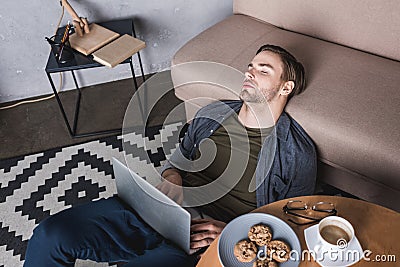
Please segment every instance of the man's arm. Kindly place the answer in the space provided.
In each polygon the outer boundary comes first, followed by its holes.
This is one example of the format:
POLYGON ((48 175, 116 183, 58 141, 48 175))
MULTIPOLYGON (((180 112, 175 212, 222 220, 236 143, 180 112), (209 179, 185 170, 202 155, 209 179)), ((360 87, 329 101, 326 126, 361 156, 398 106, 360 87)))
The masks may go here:
POLYGON ((182 205, 183 200, 182 179, 180 172, 177 169, 173 168, 169 168, 171 169, 166 169, 162 174, 162 178, 166 179, 156 186, 157 190, 158 189, 166 195, 177 203, 182 205))
POLYGON ((175 167, 174 164, 176 164, 179 166, 184 162, 189 160, 191 152, 191 150, 194 146, 193 136, 194 134, 193 125, 193 121, 188 127, 187 131, 178 148, 171 156, 170 160, 167 160, 163 167, 161 169, 161 175, 165 180, 156 186, 159 190, 165 194, 180 205, 183 201, 182 178, 186 172, 175 167))
POLYGON ((162 177, 166 180, 176 185, 182 186, 182 178, 179 170, 175 169, 175 168, 165 170, 162 174, 162 177))

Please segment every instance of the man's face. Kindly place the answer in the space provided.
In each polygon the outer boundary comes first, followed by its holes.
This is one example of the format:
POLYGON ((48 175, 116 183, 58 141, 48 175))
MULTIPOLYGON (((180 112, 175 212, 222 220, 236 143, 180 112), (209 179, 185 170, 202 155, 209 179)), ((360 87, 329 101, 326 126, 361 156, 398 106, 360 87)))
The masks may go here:
POLYGON ((269 51, 263 51, 256 55, 248 66, 248 70, 245 74, 245 78, 241 92, 239 96, 241 100, 251 103, 263 103, 270 102, 278 93, 283 83, 281 77, 283 71, 282 62, 279 55, 269 51))

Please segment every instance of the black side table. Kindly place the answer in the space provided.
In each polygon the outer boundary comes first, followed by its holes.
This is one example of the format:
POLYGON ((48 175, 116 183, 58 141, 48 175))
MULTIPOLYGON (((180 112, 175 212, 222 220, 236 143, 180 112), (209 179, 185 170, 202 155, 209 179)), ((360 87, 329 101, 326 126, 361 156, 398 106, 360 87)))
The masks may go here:
MULTIPOLYGON (((72 49, 73 58, 65 63, 58 63, 52 51, 50 53, 45 70, 49 80, 62 114, 71 137, 75 138, 93 136, 102 134, 117 133, 122 131, 122 129, 117 129, 78 134, 76 133, 79 114, 79 110, 81 98, 81 89, 78 84, 74 71, 84 69, 100 67, 105 67, 92 59, 92 56, 86 56, 72 49), (71 72, 78 93, 76 101, 73 123, 73 126, 71 127, 63 106, 51 76, 54 73, 67 72, 67 70, 71 72)), ((125 34, 129 34, 136 38, 133 21, 130 19, 126 19, 122 20, 118 20, 101 23, 98 24, 122 35, 125 34)), ((138 88, 132 61, 132 56, 119 64, 124 64, 129 63, 135 88, 135 93, 138 88)), ((137 55, 140 67, 142 79, 145 80, 140 54, 138 51, 136 54, 137 55)), ((57 34, 63 34, 66 26, 58 28, 57 34)))

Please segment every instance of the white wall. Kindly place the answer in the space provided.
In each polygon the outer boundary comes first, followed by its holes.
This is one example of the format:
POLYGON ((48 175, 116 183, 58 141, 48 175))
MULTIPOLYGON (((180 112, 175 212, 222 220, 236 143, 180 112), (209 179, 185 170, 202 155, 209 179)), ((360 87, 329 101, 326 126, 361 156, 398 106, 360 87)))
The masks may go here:
MULTIPOLYGON (((145 73, 152 73, 169 68, 171 58, 178 49, 187 41, 205 29, 232 14, 232 0, 104 0, 70 0, 68 1, 79 15, 88 18, 89 22, 98 22, 115 19, 126 18, 133 18, 138 37, 146 42, 147 46, 141 53, 145 73)), ((53 35, 62 10, 58 0, 17 0, 13 1, 3 1, 0 7, 0 102, 4 102, 53 93, 44 70, 49 53, 49 46, 44 37, 53 35)), ((85 86, 130 77, 129 64, 124 64, 113 69, 97 68, 78 72, 78 81, 81 86, 85 86)), ((69 73, 65 76, 63 91, 74 87, 69 73)), ((71 18, 69 14, 65 12, 61 25, 65 25, 71 18)), ((59 76, 54 74, 53 79, 58 86, 59 76)), ((138 67, 135 63, 135 71, 138 71, 138 67)))

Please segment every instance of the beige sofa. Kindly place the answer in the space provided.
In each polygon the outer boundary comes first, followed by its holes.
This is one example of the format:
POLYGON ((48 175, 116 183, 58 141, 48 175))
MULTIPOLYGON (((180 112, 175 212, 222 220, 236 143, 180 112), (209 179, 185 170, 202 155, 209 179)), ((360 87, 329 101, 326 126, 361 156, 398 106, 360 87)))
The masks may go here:
MULTIPOLYGON (((399 211, 400 207, 397 203, 400 196, 400 40, 400 1, 396 0, 377 1, 373 0, 322 0, 318 1, 310 0, 295 1, 287 0, 234 0, 233 15, 206 30, 185 44, 176 54, 173 59, 173 65, 193 61, 211 61, 226 64, 244 72, 250 60, 261 45, 268 43, 283 46, 293 53, 306 67, 308 84, 304 93, 293 98, 285 110, 302 125, 316 143, 319 154, 319 179, 338 188, 364 199, 399 211)), ((175 88, 176 96, 183 100, 192 100, 201 97, 211 97, 221 99, 237 99, 237 94, 214 86, 186 84, 175 88)), ((205 105, 205 101, 199 101, 200 105, 187 105, 186 110, 189 121, 199 106, 205 105)), ((172 71, 172 78, 174 82, 181 80, 182 73, 172 71)))

